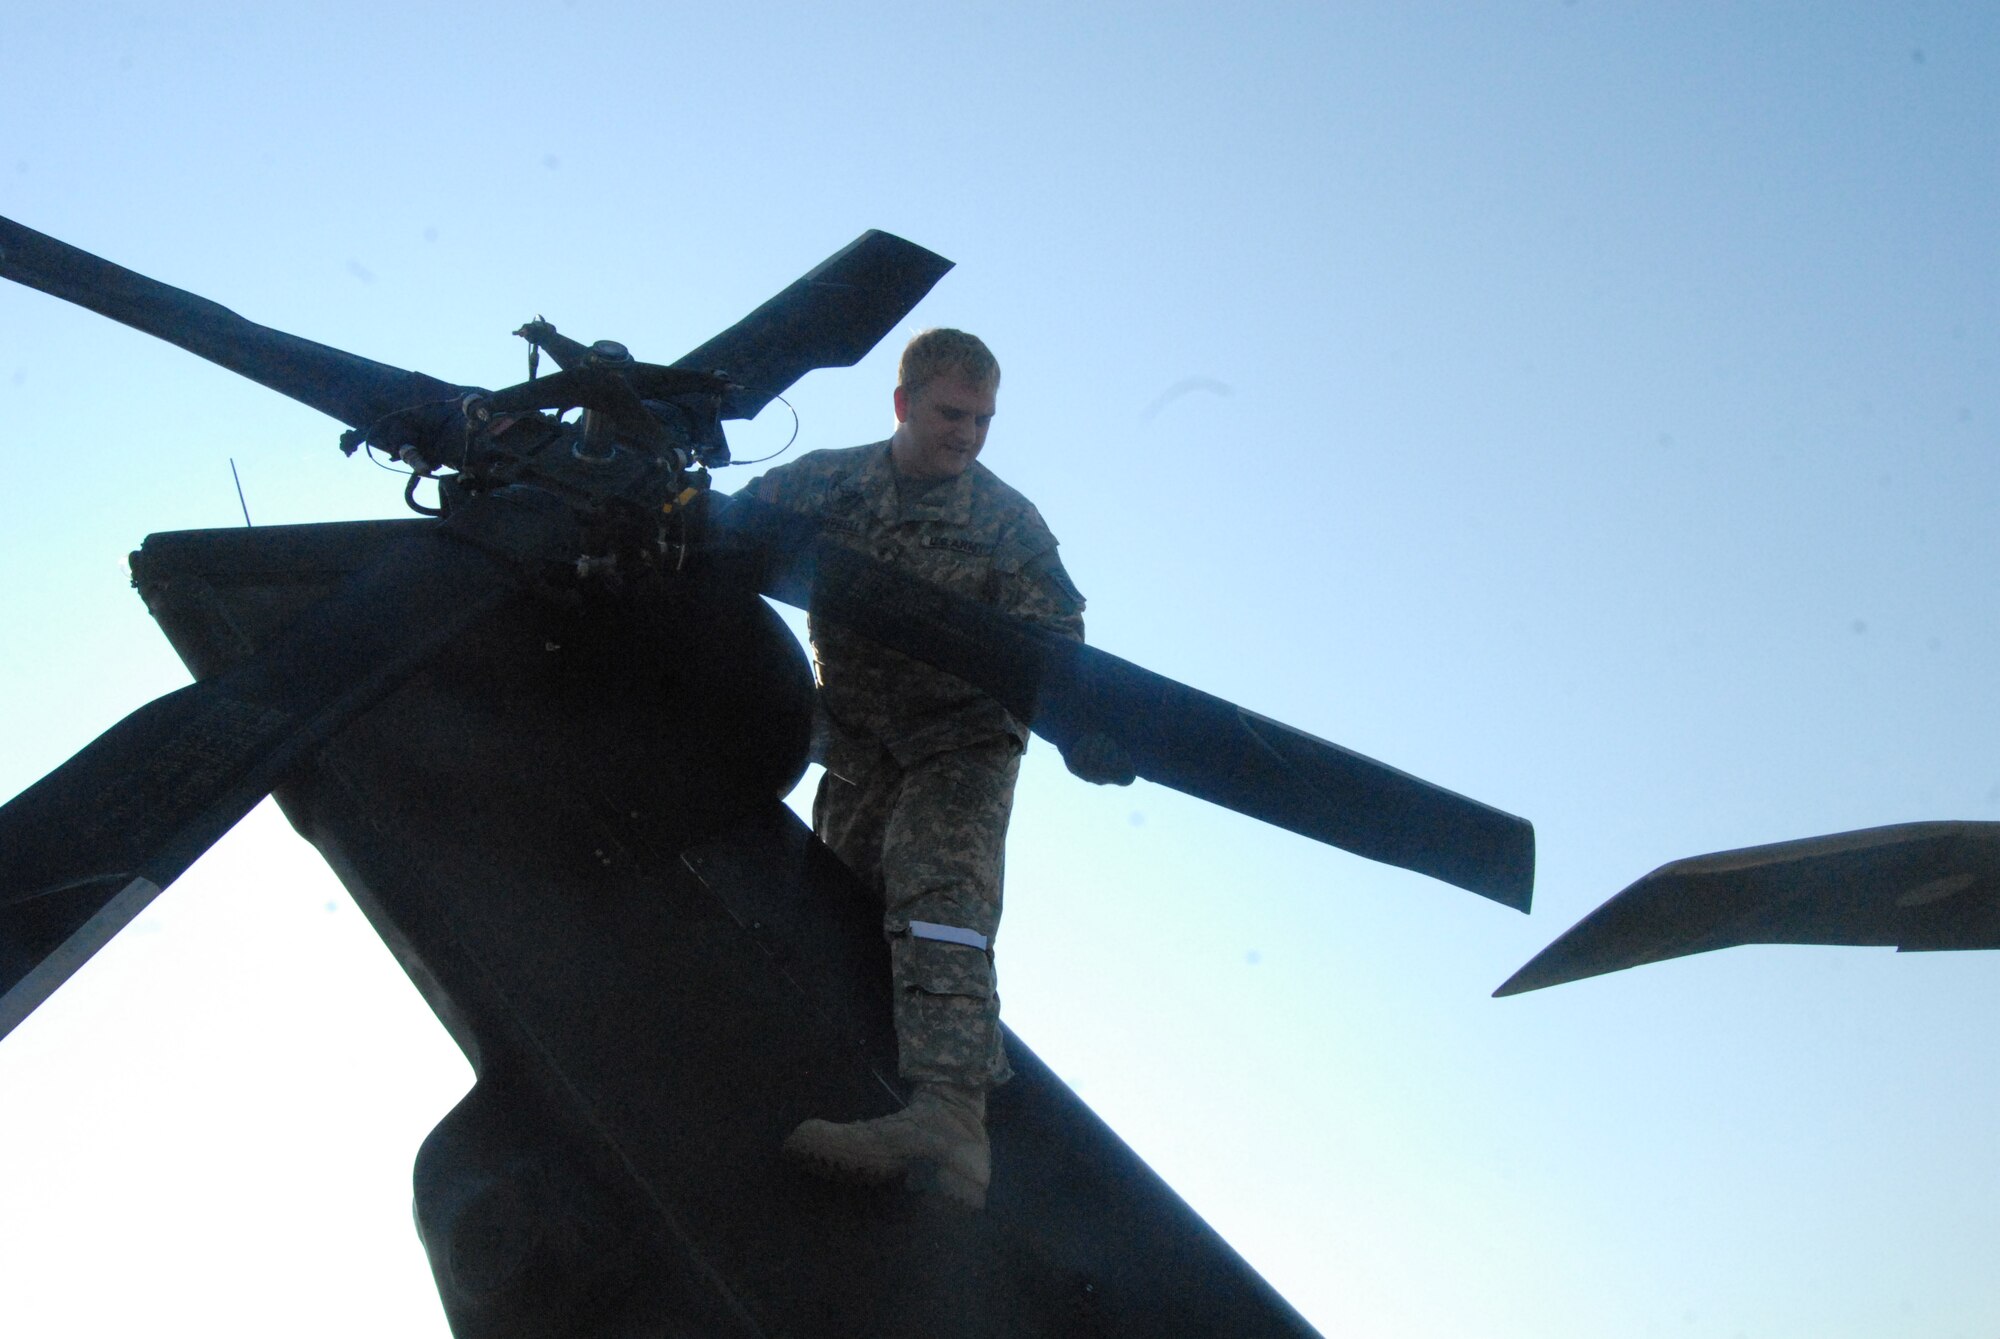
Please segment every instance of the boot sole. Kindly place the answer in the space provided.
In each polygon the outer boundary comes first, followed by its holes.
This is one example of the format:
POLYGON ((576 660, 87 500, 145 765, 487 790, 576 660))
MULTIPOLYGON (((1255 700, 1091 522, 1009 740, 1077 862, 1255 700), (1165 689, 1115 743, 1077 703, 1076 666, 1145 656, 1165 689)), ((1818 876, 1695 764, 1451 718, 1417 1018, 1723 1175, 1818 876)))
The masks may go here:
POLYGON ((901 1180, 910 1191, 931 1192, 969 1210, 984 1209, 988 1183, 962 1170, 929 1160, 897 1161, 887 1164, 868 1164, 833 1159, 805 1144, 788 1139, 782 1149, 785 1156, 800 1168, 821 1179, 854 1186, 880 1188, 901 1180))
POLYGON ((921 1170, 929 1173, 923 1185, 918 1184, 918 1169, 912 1168, 909 1181, 913 1189, 926 1189, 964 1208, 971 1210, 984 1210, 987 1192, 987 1183, 948 1165, 940 1164, 923 1164, 921 1170))
POLYGON ((827 1180, 856 1185, 876 1186, 887 1185, 904 1176, 906 1167, 900 1162, 888 1165, 859 1163, 833 1159, 810 1147, 787 1139, 782 1151, 787 1158, 808 1172, 827 1180))

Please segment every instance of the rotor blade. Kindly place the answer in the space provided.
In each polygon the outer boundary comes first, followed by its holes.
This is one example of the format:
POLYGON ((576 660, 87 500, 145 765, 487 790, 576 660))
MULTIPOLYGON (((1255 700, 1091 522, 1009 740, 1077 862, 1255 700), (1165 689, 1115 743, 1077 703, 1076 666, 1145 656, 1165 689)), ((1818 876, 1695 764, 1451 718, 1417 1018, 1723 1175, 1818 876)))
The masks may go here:
POLYGON ((455 400, 468 390, 419 373, 396 368, 253 323, 214 302, 146 277, 0 217, 0 276, 91 310, 173 344, 357 428, 366 428, 392 412, 427 403, 455 400))
POLYGON ((671 364, 678 369, 723 374, 737 387, 725 397, 722 418, 751 418, 811 369, 851 366, 860 360, 922 299, 953 263, 893 234, 871 229, 728 329, 671 364))
POLYGON ((812 520, 739 496, 717 509, 719 530, 756 557, 760 589, 969 681, 1061 748, 1096 732, 1119 742, 1147 779, 1368 858, 1429 875, 1526 912, 1531 904, 1534 860, 1533 827, 1525 821, 1107 654, 940 589, 817 536, 812 520))
POLYGON ((1752 944, 1892 946, 1909 950, 2000 948, 2000 822, 1921 822, 1849 832, 1682 859, 1655 869, 1583 918, 1493 992, 1505 996, 1714 949, 1752 944))
POLYGON ((228 830, 314 748, 420 668, 464 627, 512 594, 514 583, 500 563, 439 527, 405 540, 306 612, 252 658, 140 708, 0 809, 0 1033, 17 1022, 228 830))

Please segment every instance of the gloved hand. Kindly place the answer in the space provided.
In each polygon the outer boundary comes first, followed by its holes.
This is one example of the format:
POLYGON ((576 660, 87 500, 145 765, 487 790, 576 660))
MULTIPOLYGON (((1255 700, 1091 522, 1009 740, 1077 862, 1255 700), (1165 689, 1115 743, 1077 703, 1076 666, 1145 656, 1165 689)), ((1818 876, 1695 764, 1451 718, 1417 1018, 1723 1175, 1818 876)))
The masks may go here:
POLYGON ((1114 738, 1102 732, 1090 732, 1078 738, 1062 751, 1065 764, 1074 775, 1093 784, 1128 785, 1136 778, 1136 768, 1127 750, 1114 738))

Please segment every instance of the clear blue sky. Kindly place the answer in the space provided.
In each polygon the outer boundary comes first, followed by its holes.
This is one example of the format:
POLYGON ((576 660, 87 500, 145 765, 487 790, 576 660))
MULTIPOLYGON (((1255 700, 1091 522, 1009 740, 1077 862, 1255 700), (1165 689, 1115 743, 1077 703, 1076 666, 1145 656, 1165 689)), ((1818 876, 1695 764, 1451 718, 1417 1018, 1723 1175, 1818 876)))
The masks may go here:
MULTIPOLYGON (((987 462, 1042 506, 1107 649, 1535 821, 1543 855, 1532 918, 1148 787, 1092 791, 1031 752, 1012 841, 1001 979, 1012 1024, 1325 1333, 1386 1338, 1989 1339, 2000 1322, 2000 1098, 1991 1058, 2000 958, 1797 948, 1740 949, 1497 1002, 1488 992, 1582 914, 1661 862, 1700 852, 1919 818, 2000 819, 2000 616, 2000 7, 1982 3, 1101 5, 1094 6, 574 4, 24 7, 0 39, 0 213, 286 330, 460 382, 517 381, 524 318, 670 360, 869 226, 894 230, 959 262, 914 318, 982 332, 1007 369, 987 462)), ((11 1332, 51 1336, 154 1331, 168 1315, 215 1334, 445 1334, 408 1213, 410 1158, 470 1074, 323 865, 263 808, 0 1048, 0 1282, 11 1332)), ((259 524, 397 514, 398 481, 336 452, 337 424, 106 321, 12 286, 1 289, 0 794, 11 794, 184 673, 126 584, 122 558, 147 532, 238 523, 232 456, 259 524)), ((893 348, 800 385, 803 447, 853 444, 887 432, 893 348)), ((790 421, 749 425, 743 451, 781 439, 790 421)))

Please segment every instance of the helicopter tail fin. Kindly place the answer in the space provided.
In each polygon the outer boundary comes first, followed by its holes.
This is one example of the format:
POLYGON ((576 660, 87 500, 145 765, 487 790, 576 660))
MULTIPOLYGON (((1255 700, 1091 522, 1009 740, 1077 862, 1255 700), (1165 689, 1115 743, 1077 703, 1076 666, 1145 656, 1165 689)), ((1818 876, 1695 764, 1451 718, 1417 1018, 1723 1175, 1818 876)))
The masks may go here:
POLYGON ((0 808, 0 1035, 32 1010, 244 816, 310 752, 424 665, 472 620, 482 616, 514 589, 479 549, 435 533, 415 534, 306 612, 262 649, 223 672, 159 698, 134 712, 0 808))

